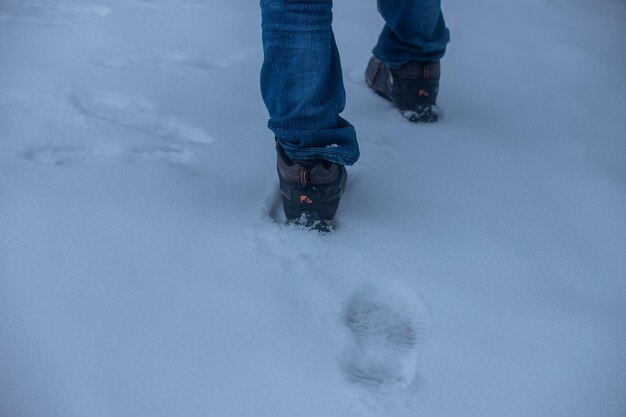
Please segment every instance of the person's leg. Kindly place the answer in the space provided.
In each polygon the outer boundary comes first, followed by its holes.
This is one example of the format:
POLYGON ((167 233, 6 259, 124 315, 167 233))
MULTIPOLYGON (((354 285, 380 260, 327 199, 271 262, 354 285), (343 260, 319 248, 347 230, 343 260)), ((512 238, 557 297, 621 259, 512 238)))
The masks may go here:
POLYGON ((378 0, 378 9, 386 22, 377 44, 373 51, 374 55, 386 65, 391 68, 399 68, 410 62, 433 62, 438 61, 443 57, 450 36, 445 24, 439 0, 378 0))
POLYGON ((261 0, 264 61, 261 73, 261 91, 270 116, 268 126, 274 133, 279 144, 290 159, 297 160, 322 159, 344 165, 351 165, 360 157, 355 132, 351 124, 339 116, 345 106, 345 95, 340 61, 332 30, 332 0, 261 0))
POLYGON ((439 90, 440 60, 444 54, 449 38, 449 32, 446 27, 440 7, 440 0, 378 0, 378 8, 386 23, 367 67, 365 76, 367 85, 378 94, 392 102, 404 117, 413 122, 434 122, 438 120, 440 113, 436 103, 439 90))

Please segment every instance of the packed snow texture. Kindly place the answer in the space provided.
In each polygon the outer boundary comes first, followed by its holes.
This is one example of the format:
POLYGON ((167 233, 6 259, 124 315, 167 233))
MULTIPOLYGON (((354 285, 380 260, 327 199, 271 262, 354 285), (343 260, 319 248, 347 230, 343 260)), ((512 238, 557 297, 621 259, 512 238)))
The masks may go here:
POLYGON ((348 100, 344 116, 356 126, 363 157, 351 170, 334 234, 324 235, 284 225, 278 197, 273 142, 257 83, 262 59, 258 3, 221 0, 0 0, 0 417, 103 417, 174 416, 335 417, 367 416, 500 417, 623 417, 626 413, 626 201, 626 2, 616 0, 444 1, 444 10, 453 38, 444 61, 439 102, 443 118, 434 125, 414 125, 365 87, 363 72, 382 24, 374 0, 336 0, 334 28, 342 55, 348 100))

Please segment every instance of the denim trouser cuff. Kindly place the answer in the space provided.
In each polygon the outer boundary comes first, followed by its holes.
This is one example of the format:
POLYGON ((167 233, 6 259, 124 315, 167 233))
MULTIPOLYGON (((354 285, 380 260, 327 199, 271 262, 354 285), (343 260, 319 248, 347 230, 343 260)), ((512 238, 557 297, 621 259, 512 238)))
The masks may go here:
POLYGON ((349 166, 354 164, 359 158, 359 150, 354 127, 346 122, 346 126, 332 129, 301 130, 292 133, 278 129, 273 129, 276 135, 276 139, 290 159, 297 160, 306 160, 321 159, 340 164, 349 166))

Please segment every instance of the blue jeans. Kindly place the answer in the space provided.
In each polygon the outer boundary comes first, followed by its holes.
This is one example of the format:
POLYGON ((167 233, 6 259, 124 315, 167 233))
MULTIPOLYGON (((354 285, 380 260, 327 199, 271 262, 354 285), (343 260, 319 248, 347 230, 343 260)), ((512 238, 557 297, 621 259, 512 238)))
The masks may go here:
MULTIPOLYGON (((340 59, 332 29, 332 0, 261 0, 264 61, 261 73, 261 92, 270 116, 268 125, 289 157, 296 160, 313 159, 322 159, 346 165, 353 165, 360 155, 354 127, 339 115, 345 107, 345 95, 340 59)), ((440 9, 440 0, 378 0, 378 8, 386 23, 372 53, 388 66, 396 68, 412 61, 435 61, 442 57, 450 37, 440 9)))

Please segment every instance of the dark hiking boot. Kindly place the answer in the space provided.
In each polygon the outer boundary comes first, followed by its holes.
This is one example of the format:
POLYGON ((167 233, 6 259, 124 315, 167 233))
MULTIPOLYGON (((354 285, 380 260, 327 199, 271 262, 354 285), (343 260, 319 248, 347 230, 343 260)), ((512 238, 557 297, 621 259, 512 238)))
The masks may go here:
POLYGON ((331 232, 334 227, 334 219, 345 184, 347 177, 346 168, 342 165, 323 160, 292 160, 288 158, 281 146, 277 144, 277 169, 280 182, 280 188, 284 210, 287 220, 292 223, 323 232, 331 232))
POLYGON ((404 117, 413 122, 436 122, 439 117, 439 112, 436 106, 436 100, 439 88, 440 68, 440 62, 413 62, 396 69, 390 68, 375 57, 371 57, 365 75, 367 85, 379 95, 388 100, 399 110, 404 117))

